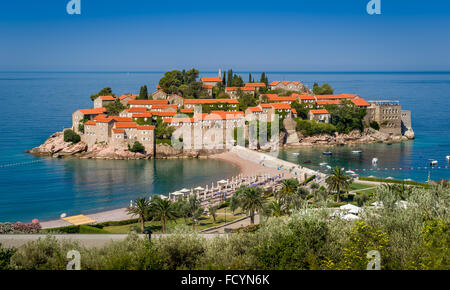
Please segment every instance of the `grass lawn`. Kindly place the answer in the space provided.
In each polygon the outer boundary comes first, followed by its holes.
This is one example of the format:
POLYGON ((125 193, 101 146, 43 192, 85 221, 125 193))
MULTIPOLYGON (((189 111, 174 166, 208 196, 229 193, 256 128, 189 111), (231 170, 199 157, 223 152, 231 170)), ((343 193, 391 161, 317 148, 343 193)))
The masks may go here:
MULTIPOLYGON (((221 209, 217 211, 216 219, 216 223, 213 222, 213 218, 209 216, 202 216, 199 220, 198 230, 200 231, 208 228, 220 225, 225 223, 225 209, 221 209)), ((133 223, 133 224, 114 226, 108 226, 103 228, 103 230, 109 233, 118 233, 123 234, 129 233, 132 226, 140 229, 140 223, 133 223)), ((185 222, 184 218, 178 218, 175 220, 171 220, 166 223, 166 232, 178 225, 185 225, 193 229, 192 219, 187 219, 185 222)), ((162 229, 160 221, 149 221, 145 223, 145 227, 150 227, 153 233, 161 233, 162 229)), ((227 208, 226 217, 226 221, 227 223, 243 217, 245 215, 233 215, 227 208)))

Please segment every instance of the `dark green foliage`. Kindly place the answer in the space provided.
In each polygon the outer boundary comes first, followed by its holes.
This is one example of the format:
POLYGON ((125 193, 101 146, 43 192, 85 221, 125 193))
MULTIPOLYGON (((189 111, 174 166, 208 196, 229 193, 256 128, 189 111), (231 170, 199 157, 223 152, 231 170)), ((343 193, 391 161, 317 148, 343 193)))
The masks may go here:
POLYGON ((334 89, 327 83, 322 84, 322 86, 320 86, 315 82, 313 86, 313 93, 316 95, 329 95, 334 93, 334 89))
POLYGON ((256 106, 256 100, 252 95, 243 93, 239 88, 237 94, 239 98, 239 106, 240 110, 244 111, 249 107, 256 106))
POLYGON ((352 101, 346 100, 341 101, 342 104, 338 106, 336 105, 329 105, 325 106, 330 114, 331 118, 331 122, 336 128, 339 133, 344 133, 346 134, 353 130, 357 130, 362 131, 364 130, 363 120, 366 114, 366 110, 358 107, 354 105, 352 101))
POLYGON ((307 119, 308 113, 310 109, 308 106, 302 103, 300 103, 296 100, 291 103, 291 107, 297 111, 297 113, 298 117, 303 119, 307 119))
POLYGON ((77 233, 82 234, 90 234, 109 233, 96 225, 92 226, 86 225, 81 225, 77 226, 73 225, 72 226, 68 226, 56 228, 47 229, 41 230, 41 233, 54 234, 73 234, 77 233))
POLYGON ((13 249, 7 248, 3 248, 0 242, 0 270, 12 270, 12 268, 10 265, 10 260, 16 251, 16 249, 12 248, 13 249))
POLYGON ((119 99, 114 100, 116 101, 110 103, 105 106, 106 110, 106 113, 111 116, 115 116, 119 115, 121 111, 123 111, 126 107, 121 103, 119 99))
POLYGON ((80 142, 81 139, 79 135, 72 130, 70 129, 68 129, 64 131, 64 141, 67 142, 71 142, 75 144, 76 143, 80 142))
POLYGON ((110 87, 106 87, 104 88, 97 93, 90 96, 91 100, 93 101, 99 96, 114 96, 114 95, 111 88, 110 87))
POLYGON ((331 134, 336 131, 336 127, 331 124, 323 123, 314 121, 314 120, 309 121, 307 120, 301 120, 296 118, 294 119, 297 123, 296 128, 296 130, 301 132, 302 134, 306 136, 310 136, 322 134, 331 134))
POLYGON ((379 122, 373 121, 371 122, 370 123, 370 127, 376 130, 379 130, 380 128, 380 127, 378 123, 379 122))
POLYGON ((170 139, 172 135, 175 130, 175 128, 168 125, 167 123, 163 122, 162 118, 157 118, 155 129, 155 138, 158 139, 170 139))
POLYGON ((129 151, 134 152, 144 152, 145 150, 144 146, 139 142, 137 141, 135 141, 133 145, 134 146, 129 147, 129 151))
POLYGON ((265 83, 266 85, 267 87, 269 83, 269 81, 265 73, 266 72, 262 72, 260 79, 261 84, 262 83, 265 83))
POLYGON ((169 94, 178 94, 186 98, 203 98, 208 96, 207 92, 202 88, 202 83, 197 81, 196 80, 198 76, 199 72, 197 69, 192 69, 188 71, 183 70, 183 71, 174 70, 165 73, 163 78, 160 79, 159 84, 163 91, 169 94))
POLYGON ((145 85, 141 87, 140 90, 139 97, 138 95, 137 99, 142 99, 140 100, 147 99, 148 99, 148 90, 146 85, 145 85))

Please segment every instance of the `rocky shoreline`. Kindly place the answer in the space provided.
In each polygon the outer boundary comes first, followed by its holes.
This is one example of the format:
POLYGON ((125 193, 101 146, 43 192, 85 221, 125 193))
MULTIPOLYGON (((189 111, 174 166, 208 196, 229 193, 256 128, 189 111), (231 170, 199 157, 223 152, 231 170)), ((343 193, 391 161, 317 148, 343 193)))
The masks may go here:
POLYGON ((283 147, 290 147, 288 148, 311 146, 335 146, 344 145, 361 144, 384 143, 394 143, 406 141, 414 139, 414 135, 392 136, 392 137, 385 133, 370 128, 366 128, 362 133, 358 130, 354 130, 346 134, 335 133, 331 135, 325 135, 305 136, 299 132, 291 131, 287 133, 280 139, 285 140, 283 147))
MULTIPOLYGON (((129 151, 127 148, 117 148, 103 144, 96 144, 90 148, 83 142, 74 143, 64 141, 63 132, 56 132, 49 137, 43 144, 25 152, 38 156, 44 156, 56 158, 65 158, 69 157, 83 159, 99 159, 122 160, 149 159, 153 158, 158 159, 191 158, 206 158, 211 155, 222 153, 229 150, 222 149, 212 150, 192 150, 176 149, 166 144, 156 144, 155 155, 129 151)), ((370 128, 362 132, 355 130, 347 134, 341 134, 306 136, 294 130, 289 130, 280 134, 280 147, 291 148, 310 146, 333 146, 357 144, 388 143, 401 142, 414 139, 414 135, 402 136, 392 136, 370 128)))
POLYGON ((83 159, 125 160, 146 159, 154 158, 159 159, 184 158, 205 158, 210 155, 224 152, 226 150, 178 150, 166 144, 157 144, 155 155, 129 151, 127 148, 117 148, 103 144, 96 144, 89 148, 85 143, 81 141, 75 144, 64 141, 63 132, 56 132, 49 137, 43 144, 30 150, 25 151, 36 156, 41 156, 57 158, 65 158, 69 157, 83 159))

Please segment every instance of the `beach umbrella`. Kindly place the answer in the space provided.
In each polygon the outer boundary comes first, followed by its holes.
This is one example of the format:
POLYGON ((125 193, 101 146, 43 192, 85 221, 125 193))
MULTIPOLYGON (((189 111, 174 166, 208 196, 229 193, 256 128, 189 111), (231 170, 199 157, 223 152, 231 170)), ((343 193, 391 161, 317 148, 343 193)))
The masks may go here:
POLYGON ((347 204, 339 207, 341 208, 339 209, 344 210, 358 212, 362 209, 361 208, 353 205, 351 204, 347 204))
POLYGON ((395 178, 388 176, 390 177, 385 178, 388 179, 393 179, 395 178))
POLYGON ((356 220, 361 218, 353 214, 347 214, 342 217, 342 218, 346 220, 356 220))
POLYGON ((371 178, 375 178, 375 176, 371 175, 367 177, 371 178))
POLYGON ((194 190, 199 191, 205 190, 203 187, 199 186, 195 188, 194 189, 194 190))
POLYGON ((33 225, 34 224, 39 223, 39 220, 36 218, 32 220, 33 225))
POLYGON ((218 183, 223 184, 227 183, 227 181, 222 179, 223 180, 219 180, 218 183))
POLYGON ((179 190, 179 192, 186 193, 190 191, 190 190, 186 188, 182 188, 184 189, 179 190))
POLYGON ((66 217, 67 216, 66 213, 63 213, 59 216, 62 218, 66 217))

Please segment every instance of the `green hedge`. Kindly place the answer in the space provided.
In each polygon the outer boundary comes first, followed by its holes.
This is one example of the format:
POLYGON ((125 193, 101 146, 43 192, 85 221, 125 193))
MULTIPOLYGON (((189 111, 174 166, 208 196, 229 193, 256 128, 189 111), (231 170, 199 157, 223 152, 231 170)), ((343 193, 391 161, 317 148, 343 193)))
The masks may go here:
POLYGON ((73 234, 88 234, 92 233, 93 234, 97 234, 108 233, 108 232, 100 228, 94 227, 95 226, 82 225, 78 226, 72 225, 74 226, 68 226, 56 228, 47 229, 41 230, 41 233, 47 233, 56 234, 60 233, 73 234))
POLYGON ((428 184, 424 183, 409 181, 398 180, 392 179, 371 178, 368 177, 359 177, 358 179, 363 181, 367 181, 382 182, 386 183, 405 184, 410 185, 421 186, 425 188, 428 188, 429 186, 428 184))

